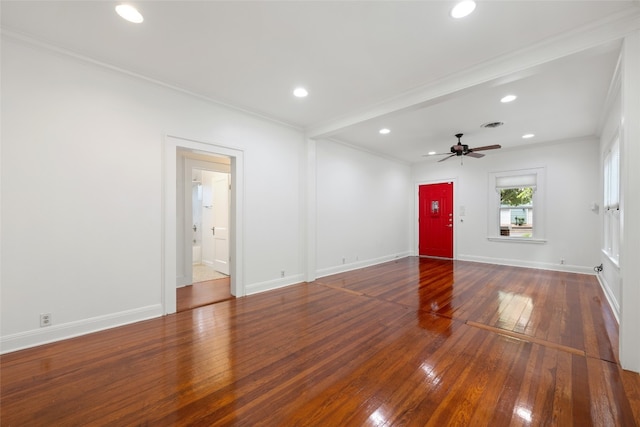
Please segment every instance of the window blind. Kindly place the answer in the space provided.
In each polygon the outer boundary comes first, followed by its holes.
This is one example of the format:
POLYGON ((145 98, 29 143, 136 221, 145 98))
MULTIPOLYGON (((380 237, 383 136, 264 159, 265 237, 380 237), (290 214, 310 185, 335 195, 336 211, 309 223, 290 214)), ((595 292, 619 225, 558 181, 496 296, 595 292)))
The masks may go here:
POLYGON ((496 185, 496 189, 518 188, 531 187, 536 187, 536 174, 528 174, 526 175, 522 175, 504 176, 496 177, 495 181, 496 185))

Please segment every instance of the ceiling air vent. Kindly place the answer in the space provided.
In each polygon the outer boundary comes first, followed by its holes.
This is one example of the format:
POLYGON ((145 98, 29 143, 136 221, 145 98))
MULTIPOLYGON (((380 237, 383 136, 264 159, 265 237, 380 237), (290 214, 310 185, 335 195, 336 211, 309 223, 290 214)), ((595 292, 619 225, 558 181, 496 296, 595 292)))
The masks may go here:
POLYGON ((495 128, 503 125, 505 123, 501 122, 491 122, 483 124, 482 123, 481 127, 486 128, 495 128))

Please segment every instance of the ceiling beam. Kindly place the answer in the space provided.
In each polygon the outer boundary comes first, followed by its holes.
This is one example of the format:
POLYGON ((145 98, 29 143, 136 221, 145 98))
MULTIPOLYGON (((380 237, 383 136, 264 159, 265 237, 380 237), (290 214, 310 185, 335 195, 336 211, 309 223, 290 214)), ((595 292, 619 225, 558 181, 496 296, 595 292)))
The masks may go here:
POLYGON ((306 137, 315 139, 330 137, 345 129, 376 118, 421 108, 438 103, 483 85, 494 85, 516 80, 538 72, 546 65, 561 58, 620 40, 627 34, 640 28, 640 7, 637 3, 633 14, 627 10, 590 24, 575 29, 531 46, 494 59, 406 92, 358 112, 306 128, 306 137))

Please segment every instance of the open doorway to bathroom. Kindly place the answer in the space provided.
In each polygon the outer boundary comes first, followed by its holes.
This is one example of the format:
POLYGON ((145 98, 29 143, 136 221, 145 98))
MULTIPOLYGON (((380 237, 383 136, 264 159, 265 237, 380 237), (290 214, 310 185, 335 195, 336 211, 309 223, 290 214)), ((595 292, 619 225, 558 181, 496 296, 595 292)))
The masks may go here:
POLYGON ((183 179, 182 185, 184 205, 183 225, 184 247, 183 279, 179 280, 176 298, 177 312, 233 298, 230 291, 229 262, 230 230, 229 224, 231 197, 231 184, 230 159, 226 157, 200 154, 186 151, 182 153, 183 179))
POLYGON ((229 276, 229 219, 230 177, 229 173, 208 170, 192 167, 191 195, 192 209, 192 232, 192 282, 195 283, 229 276))

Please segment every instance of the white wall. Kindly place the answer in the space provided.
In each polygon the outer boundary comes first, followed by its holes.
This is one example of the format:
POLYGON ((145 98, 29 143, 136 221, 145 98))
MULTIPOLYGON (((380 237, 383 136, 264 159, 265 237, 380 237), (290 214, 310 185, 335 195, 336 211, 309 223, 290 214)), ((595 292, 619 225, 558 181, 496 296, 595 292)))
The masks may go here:
MULTIPOLYGON (((301 281, 311 264, 318 276, 368 265, 411 253, 415 246, 415 184, 456 178, 456 214, 465 205, 464 223, 456 222, 455 247, 457 258, 585 272, 600 262, 600 222, 589 206, 600 199, 599 142, 588 139, 522 150, 489 152, 485 158, 437 163, 428 160, 412 167, 329 141, 319 141, 310 152, 301 131, 239 112, 105 67, 2 37, 2 157, 0 350, 4 352, 156 316, 162 315, 163 165, 164 136, 168 134, 221 145, 243 153, 244 284, 247 294, 301 281), (489 172, 542 166, 547 169, 547 243, 541 246, 487 241, 487 176, 489 172), (53 326, 39 328, 39 314, 52 312, 53 326), (312 262, 305 257, 315 251, 312 262)), ((629 313, 637 303, 636 296, 627 303, 629 313)), ((630 357, 638 360, 633 348, 630 357)))
POLYGON ((454 255, 457 259, 491 263, 587 273, 593 273, 593 267, 599 263, 598 245, 600 233, 598 215, 590 210, 591 203, 599 200, 599 153, 597 140, 586 139, 560 142, 550 145, 539 145, 532 148, 490 151, 481 159, 465 158, 462 166, 456 157, 439 164, 434 158, 413 166, 413 179, 416 184, 451 179, 455 179, 454 209, 456 217, 454 232, 454 255), (546 168, 546 243, 541 244, 489 241, 488 223, 489 173, 540 167, 546 168), (464 207, 465 215, 460 217, 460 207, 464 207), (565 264, 560 264, 561 257, 565 259, 565 264))
POLYGON ((410 165, 387 159, 328 140, 319 140, 316 147, 317 196, 317 277, 385 261, 410 254, 410 227, 412 212, 410 165))
POLYGON ((1 313, 2 352, 162 314, 162 163, 164 134, 188 137, 244 151, 244 193, 244 275, 247 292, 292 283, 303 276, 299 232, 304 215, 300 208, 299 174, 300 162, 304 160, 304 140, 301 131, 267 121, 104 67, 3 37, 2 46, 2 267, 1 313), (53 327, 39 328, 39 313, 52 313, 53 327), (287 270, 287 278, 280 279, 280 271, 287 270))
MULTIPOLYGON (((243 288, 248 294, 291 284, 317 274, 321 275, 369 265, 410 254, 412 208, 410 166, 329 141, 319 141, 317 153, 307 154, 306 142, 301 131, 231 109, 95 63, 4 37, 2 41, 2 191, 1 352, 6 352, 163 314, 163 232, 163 153, 166 134, 216 144, 243 153, 243 288), (308 180, 317 181, 317 210, 308 211, 308 180), (53 325, 42 329, 39 324, 40 313, 52 313, 53 325), (308 252, 318 267, 308 276, 308 252), (309 241, 318 245, 309 251, 309 241), (308 241, 309 226, 314 237, 308 241)), ((181 160, 175 165, 179 177, 184 173, 181 160)), ((177 244, 178 266, 183 262, 177 244)))

